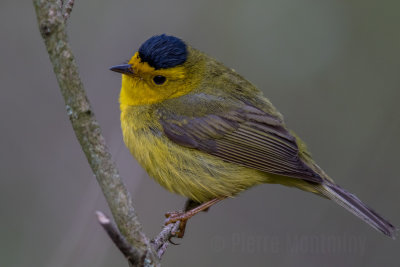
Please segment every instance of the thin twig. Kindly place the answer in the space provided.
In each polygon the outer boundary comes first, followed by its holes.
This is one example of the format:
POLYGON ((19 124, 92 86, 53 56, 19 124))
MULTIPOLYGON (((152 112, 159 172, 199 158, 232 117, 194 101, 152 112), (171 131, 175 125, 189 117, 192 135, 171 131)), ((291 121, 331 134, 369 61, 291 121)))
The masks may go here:
POLYGON ((110 238, 130 263, 134 266, 138 264, 137 260, 141 257, 140 256, 139 252, 128 243, 124 236, 121 235, 116 226, 112 223, 110 219, 100 211, 96 211, 97 218, 99 222, 104 229, 107 233, 110 238))
POLYGON ((75 1, 73 0, 64 0, 66 1, 61 1, 62 3, 62 14, 64 18, 65 21, 67 21, 72 11, 74 4, 75 1))
POLYGON ((165 252, 167 248, 170 243, 170 239, 174 236, 178 230, 180 224, 180 220, 176 222, 168 225, 163 228, 162 230, 151 242, 153 246, 153 248, 157 253, 157 255, 160 259, 165 252))
POLYGON ((66 110, 76 135, 103 192, 118 227, 118 230, 112 222, 101 213, 97 213, 99 221, 110 237, 125 256, 132 266, 159 266, 161 257, 165 252, 170 240, 178 230, 179 222, 165 226, 160 233, 151 243, 142 231, 142 227, 133 208, 131 197, 122 180, 107 148, 98 123, 91 108, 82 84, 72 52, 69 46, 65 29, 65 23, 72 10, 74 1, 52 0, 33 0, 37 16, 40 31, 43 38, 66 105, 66 110))
POLYGON ((60 10, 61 11, 63 7, 64 3, 64 0, 56 0, 56 3, 60 10))
POLYGON ((111 157, 111 155, 107 147, 99 125, 92 111, 80 78, 73 54, 69 45, 65 27, 65 21, 57 1, 59 0, 33 0, 38 21, 40 31, 43 38, 62 94, 64 98, 67 112, 77 138, 97 179, 112 213, 120 232, 127 240, 138 252, 142 256, 138 260, 140 266, 150 265, 159 266, 159 260, 155 252, 152 248, 149 240, 142 231, 142 227, 135 212, 130 195, 125 186, 111 157))

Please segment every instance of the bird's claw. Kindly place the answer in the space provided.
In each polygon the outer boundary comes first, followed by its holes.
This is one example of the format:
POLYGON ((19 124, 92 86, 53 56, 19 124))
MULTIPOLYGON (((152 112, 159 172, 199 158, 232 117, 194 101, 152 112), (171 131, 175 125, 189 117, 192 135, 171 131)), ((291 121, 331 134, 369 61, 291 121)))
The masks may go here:
POLYGON ((172 237, 183 238, 185 231, 187 221, 190 217, 184 212, 180 211, 176 211, 174 212, 169 212, 165 214, 165 216, 167 219, 165 221, 165 225, 167 225, 175 223, 179 221, 179 226, 177 231, 170 233, 172 234, 168 241, 175 245, 177 245, 173 242, 171 242, 171 239, 172 237))

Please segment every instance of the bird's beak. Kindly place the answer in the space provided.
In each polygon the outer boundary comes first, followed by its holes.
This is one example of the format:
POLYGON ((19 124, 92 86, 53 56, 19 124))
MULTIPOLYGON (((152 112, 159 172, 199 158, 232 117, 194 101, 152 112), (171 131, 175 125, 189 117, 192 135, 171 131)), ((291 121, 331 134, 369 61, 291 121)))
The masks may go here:
POLYGON ((109 69, 112 71, 124 74, 134 74, 132 67, 130 64, 124 64, 120 65, 113 66, 109 69))

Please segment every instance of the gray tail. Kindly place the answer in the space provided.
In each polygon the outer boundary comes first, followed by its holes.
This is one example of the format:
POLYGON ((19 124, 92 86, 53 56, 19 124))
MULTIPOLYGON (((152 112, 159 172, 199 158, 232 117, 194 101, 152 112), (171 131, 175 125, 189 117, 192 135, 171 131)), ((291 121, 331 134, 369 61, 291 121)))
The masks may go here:
POLYGON ((317 190, 321 192, 325 196, 334 201, 364 221, 377 230, 390 237, 394 240, 396 237, 396 233, 398 229, 387 220, 382 217, 362 202, 354 195, 348 192, 337 185, 327 181, 325 181, 317 190))

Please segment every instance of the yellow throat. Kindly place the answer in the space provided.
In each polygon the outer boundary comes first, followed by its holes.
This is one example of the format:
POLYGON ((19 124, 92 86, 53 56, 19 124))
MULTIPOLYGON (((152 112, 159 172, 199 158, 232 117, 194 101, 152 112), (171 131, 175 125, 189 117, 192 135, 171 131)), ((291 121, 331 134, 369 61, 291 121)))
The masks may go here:
POLYGON ((190 71, 194 67, 188 68, 191 59, 189 57, 186 63, 171 68, 163 69, 156 69, 152 67, 146 62, 141 61, 140 57, 137 51, 128 63, 132 66, 132 74, 122 74, 122 86, 119 100, 121 106, 129 106, 148 105, 158 103, 171 98, 175 98, 186 94, 193 90, 198 84, 200 80, 202 69, 204 69, 204 64, 198 64, 194 70, 196 71, 190 71), (156 76, 164 76, 166 79, 165 83, 158 85, 152 80, 156 76))

